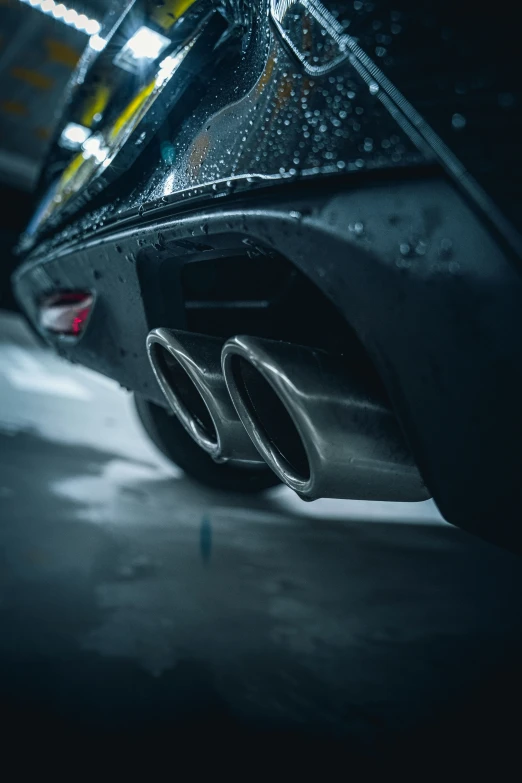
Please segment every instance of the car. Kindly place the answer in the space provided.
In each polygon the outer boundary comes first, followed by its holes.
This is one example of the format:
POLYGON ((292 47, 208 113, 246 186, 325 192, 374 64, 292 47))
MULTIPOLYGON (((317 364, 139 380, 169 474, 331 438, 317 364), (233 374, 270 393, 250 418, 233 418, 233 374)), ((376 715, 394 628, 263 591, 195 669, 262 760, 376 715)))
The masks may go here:
POLYGON ((41 175, 35 213, 18 246, 23 258, 13 277, 15 295, 35 330, 62 356, 109 376, 133 392, 146 431, 161 450, 193 478, 217 489, 256 493, 283 481, 306 501, 324 497, 415 502, 433 497, 445 520, 496 543, 520 550, 522 509, 522 327, 520 85, 513 59, 518 49, 517 25, 489 7, 422 0, 166 0, 159 2, 114 3, 97 34, 92 36, 67 90, 62 114, 41 175))

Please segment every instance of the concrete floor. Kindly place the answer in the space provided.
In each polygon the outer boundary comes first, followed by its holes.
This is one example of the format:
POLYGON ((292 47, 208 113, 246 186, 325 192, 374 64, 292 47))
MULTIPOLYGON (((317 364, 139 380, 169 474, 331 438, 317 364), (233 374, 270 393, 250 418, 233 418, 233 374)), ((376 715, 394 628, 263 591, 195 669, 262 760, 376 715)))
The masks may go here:
POLYGON ((520 725, 516 712, 521 696, 522 619, 520 609, 522 570, 520 559, 445 525, 432 504, 380 504, 321 501, 305 505, 283 487, 253 500, 207 491, 189 482, 145 441, 127 393, 84 369, 69 366, 37 345, 17 317, 0 315, 0 700, 5 736, 17 735, 77 739, 92 737, 144 743, 196 738, 204 746, 274 748, 298 752, 301 759, 315 752, 370 763, 423 759, 431 768, 457 757, 467 765, 485 754, 498 759, 517 747, 520 725))

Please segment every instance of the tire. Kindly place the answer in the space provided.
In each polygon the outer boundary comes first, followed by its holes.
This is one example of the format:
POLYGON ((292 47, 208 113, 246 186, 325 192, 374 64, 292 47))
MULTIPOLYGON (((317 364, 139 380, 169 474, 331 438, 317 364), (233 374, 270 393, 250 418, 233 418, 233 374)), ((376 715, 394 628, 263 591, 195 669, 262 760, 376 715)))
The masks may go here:
POLYGON ((209 488, 226 492, 235 492, 243 494, 251 494, 264 491, 279 484, 279 479, 266 465, 255 468, 243 468, 224 463, 217 463, 193 441, 176 417, 160 406, 148 401, 139 395, 134 395, 135 406, 141 422, 146 432, 157 448, 172 462, 184 471, 189 478, 209 488))

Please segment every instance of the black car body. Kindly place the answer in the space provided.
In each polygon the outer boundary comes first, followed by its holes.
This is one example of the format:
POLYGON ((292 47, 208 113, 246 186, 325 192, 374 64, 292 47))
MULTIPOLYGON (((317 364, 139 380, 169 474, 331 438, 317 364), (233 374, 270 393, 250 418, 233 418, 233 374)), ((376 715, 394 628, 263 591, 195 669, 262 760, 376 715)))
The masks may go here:
POLYGON ((166 405, 144 350, 147 333, 159 326, 226 338, 241 333, 292 342, 339 354, 363 351, 380 378, 424 480, 446 520, 493 540, 519 548, 522 507, 522 283, 520 222, 520 85, 515 65, 516 25, 488 8, 482 11, 471 3, 389 1, 245 0, 116 4, 103 25, 101 50, 89 47, 71 84, 63 117, 40 183, 40 207, 20 246, 26 258, 13 279, 17 296, 34 327, 65 357, 106 374, 149 401, 166 405), (56 334, 42 327, 41 310, 50 297, 73 291, 90 292, 95 304, 80 338, 56 334), (124 48, 142 26, 161 34, 164 50, 146 65, 132 63, 124 48), (74 151, 59 145, 70 121, 87 128, 90 144, 74 151))

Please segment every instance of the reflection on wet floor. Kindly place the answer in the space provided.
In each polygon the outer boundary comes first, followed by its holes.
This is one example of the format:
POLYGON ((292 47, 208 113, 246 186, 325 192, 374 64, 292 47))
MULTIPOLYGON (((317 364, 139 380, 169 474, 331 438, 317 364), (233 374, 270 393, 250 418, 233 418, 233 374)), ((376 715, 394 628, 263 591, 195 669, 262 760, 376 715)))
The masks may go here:
POLYGON ((440 744, 463 753, 469 744, 507 736, 515 729, 501 702, 507 688, 515 701, 522 693, 519 665, 522 623, 518 607, 522 584, 521 560, 444 524, 432 505, 353 504, 330 501, 304 504, 282 488, 252 499, 201 489, 165 462, 143 438, 126 393, 88 372, 64 364, 33 343, 15 318, 0 318, 0 703, 10 716, 10 731, 44 727, 50 731, 138 734, 142 737, 210 729, 215 736, 255 742, 261 737, 292 747, 311 739, 359 756, 398 752, 412 742, 430 755, 440 744), (24 379, 24 371, 54 378, 39 385, 24 379))

